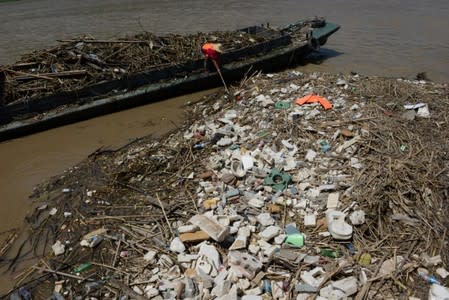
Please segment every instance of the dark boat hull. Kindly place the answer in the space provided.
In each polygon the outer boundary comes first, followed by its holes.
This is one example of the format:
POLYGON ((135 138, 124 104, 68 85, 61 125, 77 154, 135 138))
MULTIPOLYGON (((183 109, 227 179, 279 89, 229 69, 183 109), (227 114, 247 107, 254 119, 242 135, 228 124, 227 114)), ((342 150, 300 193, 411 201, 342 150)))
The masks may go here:
MULTIPOLYGON (((122 81, 106 83, 74 92, 70 95, 51 96, 31 103, 22 103, 3 108, 0 112, 0 123, 4 124, 0 129, 0 141, 6 140, 77 122, 98 116, 182 95, 220 86, 222 83, 217 73, 195 72, 186 77, 172 79, 165 82, 147 83, 155 79, 150 72, 144 72, 122 81), (117 86, 128 91, 91 101, 86 101, 86 103, 74 102, 73 99, 80 99, 98 94, 101 95, 107 90, 117 86), (46 112, 37 119, 30 119, 18 121, 13 121, 16 116, 46 112), (70 106, 59 112, 49 110, 54 108, 54 102, 59 105, 77 103, 77 105, 70 106)), ((222 74, 226 82, 233 82, 241 79, 249 70, 270 72, 282 69, 297 62, 313 50, 310 44, 295 45, 291 44, 268 52, 263 55, 240 62, 231 62, 223 65, 222 74)), ((327 22, 324 27, 319 28, 319 32, 313 31, 312 36, 323 45, 329 36, 338 30, 340 26, 327 22)), ((166 70, 167 74, 159 76, 170 76, 171 73, 179 75, 179 71, 184 67, 178 65, 179 70, 166 70)), ((280 37, 276 42, 283 43, 284 39, 280 37)), ((190 66, 192 71, 198 66, 190 66)), ((232 56, 227 59, 232 61, 232 56)))

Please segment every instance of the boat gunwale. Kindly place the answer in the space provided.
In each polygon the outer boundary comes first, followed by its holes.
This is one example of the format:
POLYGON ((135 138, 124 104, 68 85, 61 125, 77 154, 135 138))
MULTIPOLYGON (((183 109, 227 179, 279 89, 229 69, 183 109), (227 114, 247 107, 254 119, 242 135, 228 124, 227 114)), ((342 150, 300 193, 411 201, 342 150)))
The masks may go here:
MULTIPOLYGON (((67 104, 74 104, 78 102, 82 102, 87 98, 93 98, 97 96, 106 96, 114 90, 127 90, 134 89, 146 84, 161 82, 167 79, 171 79, 178 76, 182 77, 182 74, 195 72, 204 68, 204 59, 197 59, 188 61, 158 69, 151 68, 131 74, 122 78, 104 82, 100 82, 71 91, 60 92, 42 97, 37 97, 16 103, 0 106, 0 125, 7 124, 19 116, 45 112, 67 104)), ((237 49, 223 54, 222 59, 223 64, 229 64, 243 54, 248 55, 255 55, 269 51, 287 45, 291 42, 291 37, 278 31, 271 39, 249 46, 237 49)), ((245 32, 249 27, 237 30, 245 32)))

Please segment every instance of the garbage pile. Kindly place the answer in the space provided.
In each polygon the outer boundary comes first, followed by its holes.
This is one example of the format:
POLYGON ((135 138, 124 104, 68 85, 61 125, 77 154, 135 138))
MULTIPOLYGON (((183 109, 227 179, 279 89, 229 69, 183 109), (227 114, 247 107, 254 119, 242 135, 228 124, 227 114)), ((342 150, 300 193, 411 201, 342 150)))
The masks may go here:
POLYGON ((1 104, 24 101, 36 97, 41 97, 59 92, 71 91, 104 81, 118 79, 146 70, 157 69, 191 61, 201 59, 201 45, 207 42, 214 42, 221 43, 227 52, 246 47, 268 40, 270 36, 255 35, 239 31, 218 31, 206 33, 198 33, 186 35, 174 34, 159 36, 147 32, 127 37, 110 40, 101 40, 90 37, 83 37, 64 41, 59 45, 53 48, 36 51, 26 55, 13 65, 0 67, 0 74, 4 71, 5 81, 5 89, 1 104))
POLYGON ((19 279, 20 286, 30 293, 62 298, 203 299, 446 299, 449 295, 448 217, 447 202, 449 167, 447 107, 449 96, 447 85, 412 80, 365 77, 357 74, 341 75, 289 71, 277 74, 256 74, 232 89, 232 95, 215 96, 190 108, 191 123, 161 140, 144 139, 117 150, 100 149, 81 164, 37 189, 33 197, 41 203, 29 220, 32 229, 29 244, 36 245, 35 254, 45 257, 19 279))

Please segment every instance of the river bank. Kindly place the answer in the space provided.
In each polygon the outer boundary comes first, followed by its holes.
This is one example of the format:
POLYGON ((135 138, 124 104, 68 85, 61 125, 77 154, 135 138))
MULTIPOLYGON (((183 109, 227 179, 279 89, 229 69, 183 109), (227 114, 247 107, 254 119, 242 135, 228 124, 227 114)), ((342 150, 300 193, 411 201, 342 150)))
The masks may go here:
POLYGON ((287 71, 279 74, 258 74, 233 87, 231 96, 218 93, 188 109, 191 119, 181 128, 160 139, 145 138, 118 149, 99 149, 80 164, 36 188, 32 198, 37 208, 27 219, 30 228, 22 235, 29 238, 24 242, 5 244, 1 249, 7 259, 2 262, 4 268, 16 269, 17 286, 33 294, 36 299, 47 298, 57 291, 57 296, 111 298, 127 295, 132 298, 155 297, 235 297, 250 293, 272 298, 320 296, 354 296, 371 299, 406 296, 425 298, 434 279, 444 286, 449 286, 444 271, 448 267, 447 244, 448 135, 447 106, 449 101, 447 85, 422 81, 362 76, 357 74, 340 75, 287 71), (327 110, 319 103, 296 105, 295 100, 312 93, 325 97, 333 106, 327 110), (19 263, 35 256, 40 259, 34 266, 25 268, 19 263), (408 104, 415 104, 415 108, 404 108, 408 104))

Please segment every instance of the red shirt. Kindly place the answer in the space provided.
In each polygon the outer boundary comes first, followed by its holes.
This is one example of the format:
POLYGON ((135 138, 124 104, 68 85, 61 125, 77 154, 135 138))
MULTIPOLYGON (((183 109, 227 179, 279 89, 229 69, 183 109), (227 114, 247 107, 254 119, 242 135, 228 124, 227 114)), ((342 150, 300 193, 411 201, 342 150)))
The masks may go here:
POLYGON ((214 60, 218 60, 220 57, 220 51, 218 50, 216 45, 212 43, 207 43, 203 45, 201 50, 203 54, 204 54, 206 58, 209 58, 214 60))

